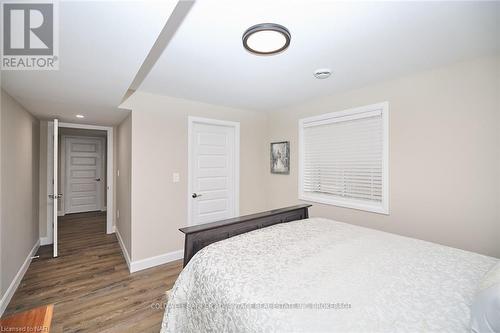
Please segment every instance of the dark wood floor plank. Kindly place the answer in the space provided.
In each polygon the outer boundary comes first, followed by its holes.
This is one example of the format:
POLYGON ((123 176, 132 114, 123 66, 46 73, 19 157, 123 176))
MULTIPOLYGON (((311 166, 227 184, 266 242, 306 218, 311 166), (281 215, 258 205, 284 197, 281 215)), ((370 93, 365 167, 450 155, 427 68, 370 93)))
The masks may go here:
POLYGON ((106 214, 99 212, 66 215, 59 218, 59 258, 52 258, 52 246, 43 246, 38 250, 39 259, 35 259, 31 264, 6 310, 4 316, 47 304, 54 304, 52 332, 159 332, 163 315, 163 310, 156 309, 152 304, 165 302, 165 291, 172 287, 182 268, 182 262, 178 261, 135 273, 130 274, 115 235, 106 235, 106 214))

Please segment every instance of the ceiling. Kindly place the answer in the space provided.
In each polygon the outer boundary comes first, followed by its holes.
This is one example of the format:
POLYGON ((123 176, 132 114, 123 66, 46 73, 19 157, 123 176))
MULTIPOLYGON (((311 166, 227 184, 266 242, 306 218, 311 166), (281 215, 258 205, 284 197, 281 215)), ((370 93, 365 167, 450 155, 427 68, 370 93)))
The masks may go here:
POLYGON ((59 52, 60 65, 58 71, 2 71, 2 87, 28 110, 38 117, 44 119, 57 118, 65 122, 111 125, 120 122, 126 115, 126 111, 117 108, 143 62, 177 3, 173 0, 161 1, 59 1, 59 39, 60 43, 59 52), (83 120, 74 118, 76 114, 86 115, 83 120))
POLYGON ((266 111, 282 108, 326 95, 466 59, 500 52, 500 2, 355 2, 311 1, 255 1, 249 2, 210 0, 199 0, 194 5, 172 40, 138 90, 234 107, 266 111), (244 50, 240 37, 248 27, 261 22, 279 23, 287 27, 292 35, 289 50, 273 56, 255 56, 244 50), (313 70, 324 67, 331 68, 333 74, 329 79, 320 80, 313 78, 313 70))
POLYGON ((138 73, 143 73, 148 54, 156 54, 159 58, 145 78, 137 90, 210 103, 255 110, 269 111, 352 88, 469 58, 500 52, 500 2, 345 2, 323 1, 253 1, 197 0, 180 26, 166 48, 155 49, 160 32, 167 27, 177 0, 157 1, 60 1, 60 69, 56 71, 2 71, 1 86, 26 108, 41 119, 57 118, 65 122, 111 125, 119 123, 126 115, 126 111, 117 108, 138 73), (241 43, 241 36, 248 27, 260 22, 272 22, 285 25, 292 34, 291 46, 285 52, 272 56, 256 56, 246 52, 241 43), (313 70, 330 67, 334 74, 324 81, 313 78, 313 70), (84 119, 74 118, 78 114, 86 115, 84 119))

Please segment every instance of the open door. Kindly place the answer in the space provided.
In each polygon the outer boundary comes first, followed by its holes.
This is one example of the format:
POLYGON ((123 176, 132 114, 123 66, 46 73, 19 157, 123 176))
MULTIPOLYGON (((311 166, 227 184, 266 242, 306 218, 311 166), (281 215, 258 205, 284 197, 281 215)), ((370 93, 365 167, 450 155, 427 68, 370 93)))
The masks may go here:
POLYGON ((53 160, 49 164, 52 169, 50 173, 52 176, 52 182, 48 184, 51 194, 49 194, 49 205, 48 209, 51 213, 49 213, 49 218, 52 219, 52 230, 53 252, 53 257, 58 257, 58 227, 57 223, 58 211, 58 199, 62 197, 62 195, 58 193, 58 120, 56 119, 51 123, 49 123, 49 131, 53 134, 50 137, 52 145, 49 145, 49 149, 52 151, 48 153, 50 160, 53 160))

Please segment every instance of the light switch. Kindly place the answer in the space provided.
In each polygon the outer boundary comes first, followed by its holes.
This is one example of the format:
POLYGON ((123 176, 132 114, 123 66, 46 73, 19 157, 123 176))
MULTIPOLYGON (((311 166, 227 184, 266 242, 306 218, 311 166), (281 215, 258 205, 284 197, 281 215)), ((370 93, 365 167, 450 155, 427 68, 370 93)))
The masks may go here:
POLYGON ((178 183, 180 180, 180 174, 178 173, 173 173, 172 178, 173 183, 178 183))

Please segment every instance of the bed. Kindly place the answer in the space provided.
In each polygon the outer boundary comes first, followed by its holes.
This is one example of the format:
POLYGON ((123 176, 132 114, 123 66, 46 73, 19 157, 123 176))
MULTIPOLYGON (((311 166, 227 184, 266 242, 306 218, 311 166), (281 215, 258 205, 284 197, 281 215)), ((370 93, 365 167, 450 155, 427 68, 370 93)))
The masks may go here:
POLYGON ((498 259, 432 243, 322 218, 308 218, 307 205, 278 209, 274 214, 235 219, 208 225, 186 228, 185 266, 171 292, 162 323, 162 332, 378 332, 470 332, 470 306, 482 277, 497 263, 498 259))

